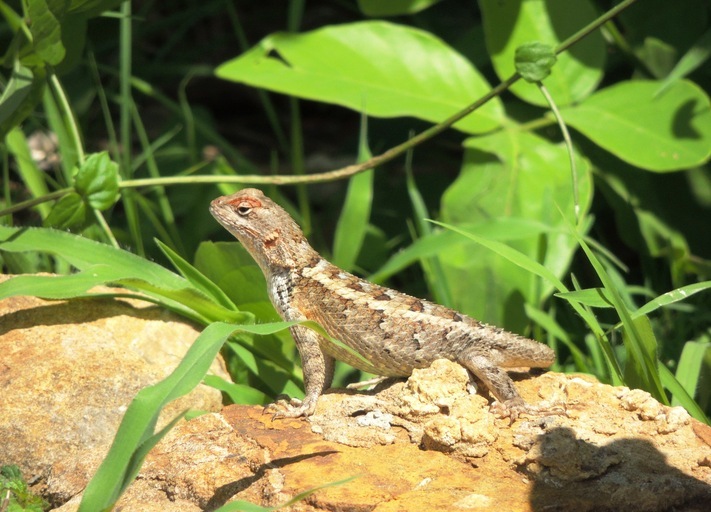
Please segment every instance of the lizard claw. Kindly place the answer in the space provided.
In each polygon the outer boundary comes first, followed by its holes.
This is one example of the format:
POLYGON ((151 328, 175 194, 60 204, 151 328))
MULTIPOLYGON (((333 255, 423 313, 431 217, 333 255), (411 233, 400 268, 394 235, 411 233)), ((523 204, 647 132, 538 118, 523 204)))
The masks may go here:
POLYGON ((279 418, 291 418, 306 417, 312 415, 315 409, 316 401, 301 400, 296 398, 291 398, 285 395, 278 396, 276 401, 266 405, 263 410, 264 414, 268 411, 274 411, 272 415, 272 420, 279 418))

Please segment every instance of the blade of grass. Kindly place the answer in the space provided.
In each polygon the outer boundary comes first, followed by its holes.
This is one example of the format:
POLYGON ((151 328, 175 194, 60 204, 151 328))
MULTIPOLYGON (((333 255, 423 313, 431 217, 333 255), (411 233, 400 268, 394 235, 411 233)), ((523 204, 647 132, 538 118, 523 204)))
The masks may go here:
POLYGON ((711 420, 707 417, 701 408, 686 391, 683 386, 675 377, 667 367, 663 365, 659 365, 660 376, 665 388, 669 390, 678 401, 680 405, 686 409, 690 415, 698 420, 707 424, 711 424, 711 420))
MULTIPOLYGON (((33 197, 37 198, 47 195, 49 192, 45 179, 45 173, 41 171, 31 156, 27 140, 22 130, 16 127, 11 130, 7 135, 5 141, 9 153, 13 154, 17 167, 18 173, 33 197)), ((49 203, 41 203, 35 206, 43 219, 46 217, 51 209, 49 203)), ((9 180, 4 183, 9 187, 9 180)), ((10 204, 9 199, 7 204, 10 204)))
MULTIPOLYGON (((430 217, 423 198, 418 189, 413 175, 412 166, 412 159, 414 150, 410 149, 406 155, 405 172, 406 170, 406 186, 410 202, 412 206, 417 233, 417 239, 432 235, 434 231, 431 225, 424 220, 430 217)), ((453 303, 447 279, 438 256, 432 256, 425 258, 421 258, 420 263, 422 267, 430 289, 436 302, 450 307, 453 303)))
POLYGON ((635 359, 634 366, 640 373, 638 377, 645 390, 651 393, 657 400, 668 405, 668 400, 662 387, 658 369, 661 365, 657 365, 656 352, 656 347, 650 351, 649 338, 641 334, 637 325, 632 319, 630 312, 610 276, 600 261, 590 248, 583 238, 561 212, 568 225, 570 233, 574 236, 585 253, 612 302, 614 307, 622 322, 624 330, 627 336, 622 336, 630 357, 635 359))
MULTIPOLYGON (((705 365, 711 366, 711 343, 694 341, 687 341, 684 345, 676 370, 675 377, 679 383, 687 392, 692 398, 699 386, 702 370, 705 365)), ((680 400, 675 394, 672 399, 672 405, 682 405, 680 400)))
MULTIPOLYGON (((352 271, 363 244, 370 216, 373 196, 373 184, 374 170, 370 170, 353 176, 349 180, 346 198, 335 230, 333 249, 333 263, 347 271, 352 271)), ((365 161, 372 156, 367 144, 367 119, 363 116, 361 120, 358 161, 365 161)))
POLYGON ((156 239, 156 243, 163 253, 171 262, 182 276, 186 279, 196 288, 225 308, 237 311, 237 307, 229 297, 217 285, 165 244, 156 239))
MULTIPOLYGON (((486 247, 520 267, 525 269, 548 281, 560 292, 569 292, 568 288, 549 270, 541 264, 507 245, 497 241, 487 239, 448 224, 436 221, 429 221, 434 223, 468 238, 486 247)), ((622 384, 622 374, 608 339, 593 314, 576 302, 568 302, 583 319, 599 341, 604 353, 606 362, 613 384, 618 385, 622 384)))

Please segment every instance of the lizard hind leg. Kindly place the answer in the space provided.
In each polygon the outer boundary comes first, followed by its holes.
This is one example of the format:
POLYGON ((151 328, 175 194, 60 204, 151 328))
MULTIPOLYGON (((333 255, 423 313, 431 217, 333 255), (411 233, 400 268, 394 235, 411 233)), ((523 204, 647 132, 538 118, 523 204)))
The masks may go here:
POLYGON ((501 417, 509 417, 512 422, 522 413, 535 414, 540 412, 537 407, 527 404, 519 394, 507 372, 493 363, 490 359, 478 354, 466 353, 456 360, 461 364, 483 383, 497 401, 492 407, 492 412, 501 417))

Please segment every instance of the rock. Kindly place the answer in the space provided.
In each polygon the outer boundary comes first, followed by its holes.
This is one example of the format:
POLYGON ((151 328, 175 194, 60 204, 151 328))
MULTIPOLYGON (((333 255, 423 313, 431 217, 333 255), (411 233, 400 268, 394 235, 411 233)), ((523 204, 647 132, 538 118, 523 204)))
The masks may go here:
MULTIPOLYGON (((711 427, 694 420, 682 409, 663 406, 643 391, 611 387, 584 376, 549 373, 540 376, 512 373, 519 391, 528 403, 547 404, 550 413, 520 417, 512 423, 491 413, 487 397, 471 393, 468 375, 461 367, 448 361, 437 361, 429 368, 415 371, 407 381, 384 381, 371 391, 330 391, 320 398, 314 415, 308 419, 273 419, 259 407, 233 406, 179 423, 149 454, 139 475, 116 507, 123 512, 213 510, 238 499, 265 506, 280 506, 301 493, 330 482, 343 482, 314 492, 288 508, 295 511, 419 511, 423 510, 568 511, 707 511, 711 498, 711 427)), ((172 366, 168 363, 150 364, 139 340, 150 340, 166 331, 166 338, 194 339, 195 330, 151 306, 118 299, 67 303, 18 298, 0 302, 0 314, 9 310, 0 326, 0 460, 21 465, 27 477, 65 512, 76 511, 84 485, 104 455, 125 407, 138 389, 162 377, 172 366)), ((176 360, 180 357, 176 348, 162 348, 176 360)), ((194 404, 174 406, 166 417, 194 404)), ((209 408, 219 407, 219 394, 215 393, 209 408)), ((199 408, 208 409, 208 403, 196 398, 199 408)))
MULTIPOLYGON (((609 511, 613 510, 707 512, 711 497, 711 428, 690 418, 684 410, 660 405, 644 392, 600 384, 588 377, 550 373, 517 381, 517 387, 529 402, 550 401, 568 413, 519 418, 512 424, 491 414, 485 398, 467 393, 467 378, 453 362, 437 360, 430 368, 416 371, 406 382, 384 383, 369 392, 333 391, 322 396, 312 419, 273 419, 259 407, 228 406, 219 414, 208 414, 176 426, 148 457, 140 475, 117 505, 124 512, 150 511, 162 494, 165 510, 213 510, 233 500, 244 500, 264 506, 281 506, 296 495, 327 483, 355 478, 318 491, 288 509, 296 511, 357 511, 488 510, 517 512, 543 510, 609 511)), ((77 510, 70 503, 61 512, 77 510)))
MULTIPOLYGON (((164 378, 173 370, 199 333, 195 327, 151 303, 130 299, 85 299, 74 301, 46 301, 32 297, 16 297, 0 300, 0 464, 18 464, 26 480, 53 503, 62 503, 83 490, 105 455, 128 405, 139 390, 164 378)), ((163 413, 161 424, 187 409, 219 411, 222 406, 220 391, 201 385, 193 393, 170 404, 163 413)), ((221 359, 212 366, 212 373, 230 379, 221 359)), ((0 275, 0 282, 12 277, 0 275)), ((118 291, 105 288, 96 291, 118 291)))

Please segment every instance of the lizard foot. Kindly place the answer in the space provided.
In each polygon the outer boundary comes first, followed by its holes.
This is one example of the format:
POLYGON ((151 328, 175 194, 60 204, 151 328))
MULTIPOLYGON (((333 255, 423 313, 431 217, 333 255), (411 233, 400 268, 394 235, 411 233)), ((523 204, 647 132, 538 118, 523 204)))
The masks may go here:
POLYGON ((312 415, 315 409, 316 404, 316 400, 302 400, 295 398, 291 398, 285 395, 280 395, 275 402, 265 405, 263 412, 273 411, 272 420, 279 418, 291 418, 306 417, 312 415))
POLYGON ((500 418, 509 418, 511 425, 522 413, 531 416, 556 415, 566 415, 565 411, 560 405, 541 402, 537 405, 532 405, 528 404, 520 397, 516 397, 503 402, 495 401, 490 407, 490 411, 500 418))

